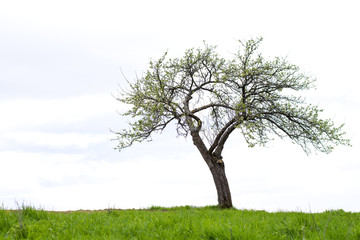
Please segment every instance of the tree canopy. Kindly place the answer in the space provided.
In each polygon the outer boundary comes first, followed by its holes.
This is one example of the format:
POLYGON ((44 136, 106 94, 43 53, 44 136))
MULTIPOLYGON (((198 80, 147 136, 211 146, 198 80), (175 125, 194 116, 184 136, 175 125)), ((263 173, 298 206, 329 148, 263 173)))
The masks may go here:
POLYGON ((203 48, 187 50, 182 58, 168 58, 166 53, 156 61, 150 61, 149 68, 142 77, 138 78, 133 83, 129 82, 129 89, 120 91, 118 101, 133 106, 122 115, 131 117, 130 128, 116 133, 119 142, 118 149, 130 146, 135 142, 150 140, 153 133, 163 131, 171 122, 175 123, 178 135, 185 136, 197 133, 203 142, 201 147, 212 155, 221 156, 224 145, 231 133, 237 130, 243 135, 250 148, 256 145, 264 145, 275 136, 286 138, 299 145, 308 154, 314 149, 329 154, 337 144, 350 145, 349 140, 344 138, 343 125, 336 127, 330 119, 321 119, 319 114, 323 111, 316 106, 306 103, 304 98, 300 96, 297 92, 313 88, 315 79, 301 72, 298 66, 289 63, 286 58, 276 57, 272 59, 265 59, 259 51, 259 46, 263 38, 247 40, 247 42, 239 41, 240 47, 230 60, 222 58, 216 51, 216 47, 205 44, 203 48))

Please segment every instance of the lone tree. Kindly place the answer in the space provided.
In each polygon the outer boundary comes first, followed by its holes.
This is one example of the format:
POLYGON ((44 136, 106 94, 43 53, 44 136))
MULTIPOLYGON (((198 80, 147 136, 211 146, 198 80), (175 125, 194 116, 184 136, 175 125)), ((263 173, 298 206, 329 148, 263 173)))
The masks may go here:
POLYGON ((244 42, 240 41, 240 48, 231 61, 221 58, 216 52, 216 47, 205 45, 204 49, 193 49, 187 50, 182 58, 167 59, 167 52, 158 61, 150 61, 149 68, 144 76, 129 84, 129 90, 121 90, 118 100, 123 103, 129 104, 133 107, 122 115, 131 117, 130 129, 116 132, 119 150, 145 140, 150 140, 153 133, 163 131, 171 122, 175 122, 177 134, 186 137, 190 135, 193 141, 210 170, 214 180, 217 192, 219 207, 228 208, 232 207, 232 200, 228 182, 225 174, 224 161, 222 157, 224 146, 230 135, 236 130, 243 135, 249 147, 266 144, 272 135, 282 138, 289 137, 293 143, 299 144, 308 155, 314 149, 326 153, 330 153, 336 144, 350 145, 349 141, 343 137, 342 125, 336 128, 330 119, 320 119, 318 114, 322 111, 317 106, 307 105, 302 97, 291 95, 292 91, 306 90, 312 88, 315 80, 299 72, 299 68, 291 64, 284 58, 265 59, 258 51, 262 38, 244 42))

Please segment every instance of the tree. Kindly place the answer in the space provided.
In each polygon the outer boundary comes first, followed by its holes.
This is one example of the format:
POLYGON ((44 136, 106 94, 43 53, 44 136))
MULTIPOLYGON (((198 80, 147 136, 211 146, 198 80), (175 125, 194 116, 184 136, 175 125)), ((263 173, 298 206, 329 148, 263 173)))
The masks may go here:
POLYGON ((232 207, 231 195, 222 157, 224 146, 230 135, 236 130, 243 135, 249 147, 257 145, 265 145, 274 135, 283 138, 287 137, 294 143, 299 144, 308 155, 313 149, 326 153, 330 153, 335 145, 350 145, 350 141, 344 138, 343 125, 336 127, 330 119, 320 119, 319 114, 322 110, 315 106, 306 103, 303 97, 292 95, 294 91, 306 90, 312 88, 315 80, 299 71, 298 67, 287 62, 285 58, 275 58, 267 61, 258 51, 262 38, 244 42, 240 41, 240 48, 231 61, 221 58, 216 52, 216 47, 205 44, 204 48, 187 50, 182 58, 167 59, 167 52, 158 61, 150 61, 149 68, 144 75, 133 83, 129 82, 129 90, 120 90, 119 101, 132 106, 129 110, 121 115, 131 116, 130 129, 116 132, 119 150, 145 140, 150 140, 153 133, 162 131, 173 121, 176 126, 177 134, 186 137, 190 135, 194 143, 210 170, 216 186, 219 206, 226 208, 232 207))

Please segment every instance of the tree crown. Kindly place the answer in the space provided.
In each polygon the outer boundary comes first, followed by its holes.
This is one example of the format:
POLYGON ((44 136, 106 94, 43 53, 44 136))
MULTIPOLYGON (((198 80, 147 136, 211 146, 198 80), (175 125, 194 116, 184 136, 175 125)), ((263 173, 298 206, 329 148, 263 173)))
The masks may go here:
POLYGON ((216 52, 216 47, 205 44, 204 48, 187 50, 182 58, 167 59, 167 52, 158 61, 150 61, 149 68, 144 75, 133 83, 129 83, 129 90, 120 92, 118 101, 133 106, 122 115, 131 117, 130 129, 117 132, 118 150, 130 146, 135 142, 150 140, 153 133, 163 131, 172 122, 176 123, 177 134, 184 136, 191 134, 199 134, 206 143, 207 150, 212 154, 221 156, 224 145, 230 134, 235 130, 239 130, 250 147, 266 144, 274 134, 281 138, 288 137, 295 143, 300 145, 306 153, 310 153, 312 149, 327 153, 331 152, 334 146, 341 144, 350 145, 350 141, 344 138, 343 125, 336 127, 330 119, 320 119, 319 113, 323 111, 316 106, 306 103, 303 97, 295 96, 290 93, 313 88, 315 80, 299 71, 299 67, 290 63, 284 58, 265 59, 258 51, 262 38, 244 42, 240 41, 240 47, 232 60, 227 60, 219 56, 216 52))

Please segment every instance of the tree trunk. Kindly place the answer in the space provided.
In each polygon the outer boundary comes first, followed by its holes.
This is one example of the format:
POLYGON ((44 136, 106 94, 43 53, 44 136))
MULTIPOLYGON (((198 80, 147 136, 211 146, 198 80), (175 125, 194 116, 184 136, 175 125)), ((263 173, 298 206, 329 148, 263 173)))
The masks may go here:
POLYGON ((226 177, 224 163, 221 156, 215 157, 211 155, 197 132, 193 132, 191 133, 194 145, 197 147, 208 166, 213 177, 214 182, 216 187, 218 198, 218 205, 222 208, 229 208, 233 207, 232 203, 230 190, 228 182, 226 177))
POLYGON ((225 172, 224 163, 221 159, 215 159, 211 162, 213 162, 213 167, 209 167, 213 177, 217 192, 218 198, 218 205, 222 208, 229 208, 233 207, 232 203, 231 194, 229 186, 225 172))

